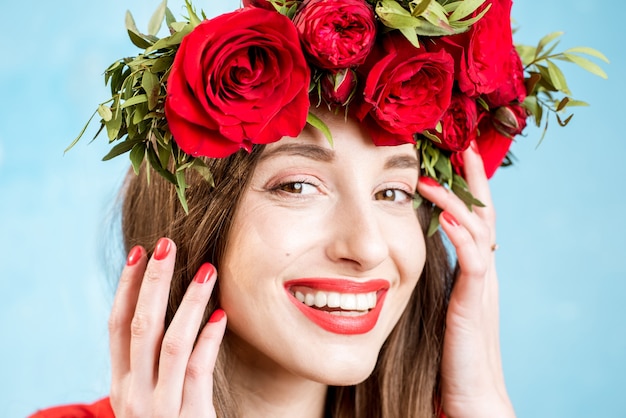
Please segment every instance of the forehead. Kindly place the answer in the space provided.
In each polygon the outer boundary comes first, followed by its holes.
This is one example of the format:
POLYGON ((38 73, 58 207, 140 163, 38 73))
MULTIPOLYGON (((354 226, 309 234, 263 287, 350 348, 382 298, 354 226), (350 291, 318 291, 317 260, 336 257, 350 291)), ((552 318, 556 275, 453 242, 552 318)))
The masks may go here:
POLYGON ((329 161, 358 158, 366 160, 373 159, 387 159, 395 156, 402 155, 417 162, 417 151, 414 144, 405 144, 394 146, 378 146, 374 145, 367 130, 353 118, 323 110, 315 109, 315 114, 327 125, 332 137, 332 142, 327 138, 322 131, 308 124, 297 138, 285 137, 276 142, 266 145, 261 159, 265 159, 279 155, 299 155, 317 160, 329 161))

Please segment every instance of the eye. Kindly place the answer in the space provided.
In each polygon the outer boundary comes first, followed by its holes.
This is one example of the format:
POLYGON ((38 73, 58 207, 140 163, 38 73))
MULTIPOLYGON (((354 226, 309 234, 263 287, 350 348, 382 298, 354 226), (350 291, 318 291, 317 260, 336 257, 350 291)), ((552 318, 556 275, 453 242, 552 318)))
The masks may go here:
POLYGON ((297 181, 295 182, 288 182, 282 183, 276 186, 273 190, 276 191, 288 193, 293 194, 311 194, 316 192, 317 187, 310 183, 302 181, 297 181))
POLYGON ((376 192, 374 195, 375 200, 378 200, 394 202, 406 202, 410 201, 412 197, 409 193, 405 191, 400 189, 389 188, 376 192))

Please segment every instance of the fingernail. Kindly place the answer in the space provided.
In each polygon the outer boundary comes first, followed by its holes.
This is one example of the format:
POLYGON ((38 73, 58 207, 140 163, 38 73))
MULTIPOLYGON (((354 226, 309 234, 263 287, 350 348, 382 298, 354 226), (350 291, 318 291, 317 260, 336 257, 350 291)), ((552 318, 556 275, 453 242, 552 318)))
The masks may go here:
POLYGON ((442 214, 443 219, 449 224, 453 226, 457 226, 461 225, 459 223, 453 215, 448 212, 444 211, 442 214))
POLYGON ((213 312, 208 321, 208 322, 213 323, 219 322, 225 315, 225 311, 222 309, 218 308, 213 312))
POLYGON ((127 266, 132 266, 136 264, 141 258, 143 254, 143 248, 140 246, 134 246, 130 251, 127 257, 127 266))
POLYGON ((158 260, 162 260, 166 258, 170 250, 171 245, 171 241, 169 239, 165 238, 161 238, 157 243, 157 244, 154 251, 154 259, 158 260))
POLYGON ((214 266, 210 263, 204 263, 197 272, 195 276, 194 275, 194 280, 196 283, 203 284, 209 281, 214 274, 215 270, 214 266))
POLYGON ((432 187, 439 187, 441 186, 439 182, 431 177, 425 176, 420 176, 418 183, 422 183, 427 186, 432 187))

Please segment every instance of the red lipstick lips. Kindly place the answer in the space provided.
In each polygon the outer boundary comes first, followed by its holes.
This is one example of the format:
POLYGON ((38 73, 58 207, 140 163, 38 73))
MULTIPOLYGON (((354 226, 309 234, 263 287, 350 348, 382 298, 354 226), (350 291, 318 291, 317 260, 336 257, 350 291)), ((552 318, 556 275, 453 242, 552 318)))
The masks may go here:
MULTIPOLYGON (((378 279, 359 282, 342 279, 314 278, 291 280, 285 283, 285 288, 291 302, 310 320, 325 330, 338 334, 351 335, 367 333, 373 329, 376 324, 383 305, 386 294, 389 287, 389 281, 382 279, 378 279), (335 303, 331 303, 329 298, 328 305, 337 305, 334 309, 325 310, 316 308, 316 306, 309 306, 295 296, 297 290, 301 299, 302 292, 306 292, 309 299, 319 292, 334 292, 335 303), (362 300, 366 299, 367 294, 375 293, 376 298, 371 309, 366 310, 338 307, 337 299, 337 292, 342 300, 342 306, 345 297, 349 299, 356 295, 362 300)), ((324 295, 321 300, 326 300, 324 295)))

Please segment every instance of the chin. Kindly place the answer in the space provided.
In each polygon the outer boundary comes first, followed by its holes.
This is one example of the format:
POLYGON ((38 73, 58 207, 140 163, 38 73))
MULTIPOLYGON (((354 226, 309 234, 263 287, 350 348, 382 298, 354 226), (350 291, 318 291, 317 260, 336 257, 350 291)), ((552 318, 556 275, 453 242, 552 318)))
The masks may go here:
POLYGON ((372 373, 376 365, 378 357, 378 353, 367 354, 354 352, 339 356, 338 355, 325 357, 329 360, 324 361, 324 365, 314 364, 312 365, 314 369, 310 373, 301 373, 311 380, 331 386, 349 386, 359 384, 368 378, 372 373))

